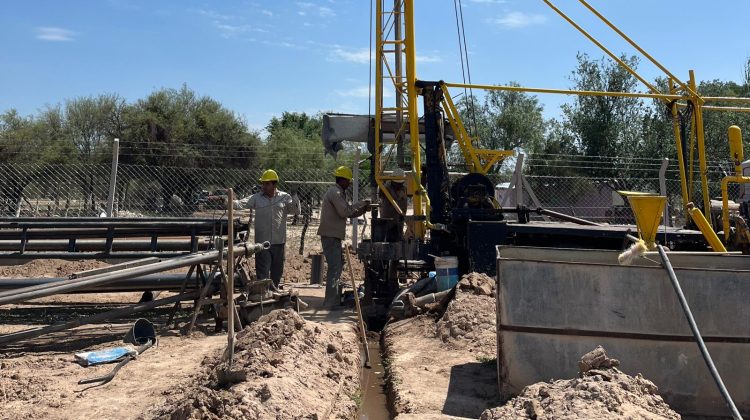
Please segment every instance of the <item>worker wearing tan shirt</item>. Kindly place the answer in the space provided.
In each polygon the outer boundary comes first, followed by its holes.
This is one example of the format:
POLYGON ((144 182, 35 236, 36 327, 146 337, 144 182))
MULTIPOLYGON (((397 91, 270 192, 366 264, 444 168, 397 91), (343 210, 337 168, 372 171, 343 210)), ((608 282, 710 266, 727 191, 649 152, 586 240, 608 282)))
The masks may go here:
POLYGON ((364 214, 367 210, 370 203, 369 200, 360 201, 352 205, 347 199, 345 193, 353 178, 351 169, 341 166, 334 173, 336 180, 336 184, 330 187, 323 197, 320 218, 320 224, 317 233, 320 237, 327 266, 326 289, 324 304, 327 308, 337 306, 340 302, 339 280, 342 272, 343 266, 342 242, 346 235, 346 220, 364 214))

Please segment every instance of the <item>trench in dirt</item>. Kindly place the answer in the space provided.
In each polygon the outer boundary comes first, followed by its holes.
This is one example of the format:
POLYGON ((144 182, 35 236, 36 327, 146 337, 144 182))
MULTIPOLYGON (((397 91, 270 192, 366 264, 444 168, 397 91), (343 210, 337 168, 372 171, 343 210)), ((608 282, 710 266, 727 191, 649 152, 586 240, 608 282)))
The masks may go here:
POLYGON ((369 339, 368 346, 370 358, 370 368, 363 367, 361 374, 361 401, 358 418, 361 420, 387 420, 391 418, 387 398, 385 391, 385 372, 382 364, 380 340, 369 339))

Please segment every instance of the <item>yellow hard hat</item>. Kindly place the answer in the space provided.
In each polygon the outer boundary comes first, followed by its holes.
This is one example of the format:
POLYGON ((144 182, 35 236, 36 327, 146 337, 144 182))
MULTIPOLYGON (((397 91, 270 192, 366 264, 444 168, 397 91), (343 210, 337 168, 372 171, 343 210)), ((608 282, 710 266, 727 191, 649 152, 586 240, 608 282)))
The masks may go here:
POLYGON ((353 176, 352 170, 349 168, 345 166, 339 166, 334 172, 335 177, 340 178, 344 178, 348 180, 352 180, 353 176))
POLYGON ((275 170, 271 170, 273 169, 269 169, 265 171, 264 172, 259 180, 260 182, 279 181, 279 177, 275 170))

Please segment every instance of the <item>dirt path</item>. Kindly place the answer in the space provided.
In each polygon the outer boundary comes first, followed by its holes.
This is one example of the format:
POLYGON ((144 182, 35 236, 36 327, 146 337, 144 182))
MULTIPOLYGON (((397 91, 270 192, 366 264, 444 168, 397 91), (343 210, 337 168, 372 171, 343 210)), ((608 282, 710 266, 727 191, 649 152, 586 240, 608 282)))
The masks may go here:
MULTIPOLYGON (((485 409, 497 405, 497 386, 495 368, 495 328, 494 297, 475 293, 474 288, 465 290, 458 290, 456 297, 442 315, 427 314, 389 324, 384 333, 385 361, 393 407, 398 420, 424 418, 478 418, 485 409)), ((494 286, 492 279, 485 279, 494 286)))

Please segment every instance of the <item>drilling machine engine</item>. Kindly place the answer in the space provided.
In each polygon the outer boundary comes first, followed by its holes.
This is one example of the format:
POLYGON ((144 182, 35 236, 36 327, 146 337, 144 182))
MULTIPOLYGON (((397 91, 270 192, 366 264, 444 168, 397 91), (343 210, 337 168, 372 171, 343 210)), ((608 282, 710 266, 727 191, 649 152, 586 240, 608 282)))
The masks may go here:
MULTIPOLYGON (((359 245, 357 252, 365 267, 365 291, 364 306, 368 311, 368 318, 371 328, 385 321, 388 309, 410 277, 425 278, 434 267, 434 256, 450 255, 458 258, 460 272, 468 272, 470 268, 469 247, 469 235, 482 230, 469 229, 469 223, 490 222, 494 224, 503 220, 503 216, 494 199, 494 185, 487 176, 476 172, 462 175, 451 183, 446 157, 452 141, 452 133, 445 129, 447 125, 440 105, 443 93, 440 82, 429 82, 417 81, 424 103, 423 127, 426 163, 422 168, 422 178, 430 204, 430 214, 426 216, 430 230, 424 241, 413 236, 415 223, 425 221, 425 216, 405 215, 406 235, 392 235, 393 227, 400 221, 379 217, 377 208, 371 212, 371 237, 359 245)), ((490 247, 487 251, 489 258, 493 260, 494 248, 490 247)), ((380 205, 391 205, 387 202, 380 205)))

